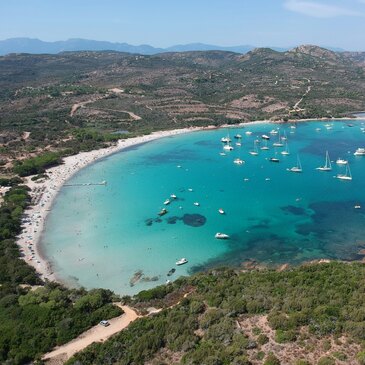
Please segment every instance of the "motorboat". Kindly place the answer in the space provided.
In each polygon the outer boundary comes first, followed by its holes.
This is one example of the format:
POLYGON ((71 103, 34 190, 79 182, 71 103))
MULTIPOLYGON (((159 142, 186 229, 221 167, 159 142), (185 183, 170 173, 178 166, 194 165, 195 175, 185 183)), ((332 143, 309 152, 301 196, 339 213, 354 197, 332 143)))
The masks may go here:
POLYGON ((196 206, 200 206, 200 204, 201 203, 197 202, 192 203, 196 206))
POLYGON ((336 164, 340 165, 344 165, 348 164, 348 161, 340 158, 336 160, 336 164))
POLYGON ((275 157, 274 157, 273 157, 269 159, 270 162, 274 162, 277 163, 281 161, 277 158, 275 157))
POLYGON ((365 148, 359 148, 355 151, 354 155, 357 156, 365 156, 365 148))
POLYGON ((158 214, 160 216, 162 216, 168 213, 167 209, 163 208, 158 214))
POLYGON ((176 265, 180 266, 181 265, 185 264, 189 261, 185 258, 182 258, 176 262, 176 265))
POLYGON ((222 233, 219 232, 215 234, 215 238, 218 239, 229 239, 229 235, 222 233))
POLYGON ((221 208, 219 208, 218 212, 223 215, 224 213, 225 215, 225 211, 221 208))
POLYGON ((265 140, 270 140, 270 136, 268 136, 264 134, 260 137, 265 140))
POLYGON ((223 149, 226 150, 230 151, 234 149, 230 144, 227 144, 223 146, 223 149))
POLYGON ((238 165, 240 165, 244 164, 244 161, 242 159, 238 158, 236 158, 233 162, 238 165))
POLYGON ((171 201, 168 199, 167 199, 164 201, 164 205, 166 205, 170 204, 171 201))

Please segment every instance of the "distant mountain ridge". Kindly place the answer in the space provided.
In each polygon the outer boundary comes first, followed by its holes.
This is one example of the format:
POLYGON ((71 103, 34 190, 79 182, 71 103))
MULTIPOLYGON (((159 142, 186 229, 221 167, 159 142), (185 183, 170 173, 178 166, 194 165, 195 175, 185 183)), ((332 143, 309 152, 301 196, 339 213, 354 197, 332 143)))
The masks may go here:
MULTIPOLYGON (((256 48, 255 46, 251 45, 225 46, 220 46, 201 43, 196 43, 177 45, 165 48, 159 48, 144 44, 135 46, 127 43, 117 43, 105 41, 100 41, 74 38, 63 41, 48 42, 37 39, 25 38, 12 38, 4 40, 0 40, 0 56, 11 53, 50 54, 55 54, 66 51, 104 51, 104 50, 151 55, 167 52, 205 51, 214 50, 227 51, 244 54, 256 48)), ((277 51, 286 51, 292 48, 269 47, 277 51)), ((344 51, 337 48, 326 47, 335 51, 344 51)))

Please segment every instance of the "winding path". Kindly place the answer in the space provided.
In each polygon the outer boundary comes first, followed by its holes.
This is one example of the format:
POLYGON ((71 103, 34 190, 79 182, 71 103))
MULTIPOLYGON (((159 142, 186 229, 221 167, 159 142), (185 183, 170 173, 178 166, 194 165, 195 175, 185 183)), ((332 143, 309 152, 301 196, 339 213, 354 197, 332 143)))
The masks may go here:
POLYGON ((44 360, 45 364, 52 365, 61 365, 75 354, 88 346, 94 342, 102 342, 108 339, 108 338, 126 328, 131 322, 135 321, 139 317, 135 311, 129 307, 115 304, 125 312, 120 316, 109 320, 110 325, 108 327, 104 327, 98 324, 80 335, 80 336, 70 342, 63 345, 44 355, 42 359, 44 360))
POLYGON ((303 101, 304 97, 308 95, 307 94, 311 91, 311 85, 309 85, 311 81, 310 79, 307 79, 308 83, 308 85, 307 89, 299 101, 294 105, 293 110, 296 111, 304 110, 299 108, 299 104, 303 101))

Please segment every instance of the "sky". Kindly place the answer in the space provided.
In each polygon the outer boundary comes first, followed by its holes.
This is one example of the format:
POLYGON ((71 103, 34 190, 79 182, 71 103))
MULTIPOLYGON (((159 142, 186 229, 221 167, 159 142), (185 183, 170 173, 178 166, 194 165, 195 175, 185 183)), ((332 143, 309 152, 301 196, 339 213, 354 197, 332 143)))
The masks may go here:
POLYGON ((167 47, 172 45, 198 42, 224 46, 243 45, 288 47, 303 44, 314 44, 322 46, 337 47, 348 50, 365 51, 365 0, 0 0, 0 40, 16 37, 37 38, 46 41, 65 40, 71 38, 80 38, 130 43, 134 45, 147 44, 157 47, 167 47))

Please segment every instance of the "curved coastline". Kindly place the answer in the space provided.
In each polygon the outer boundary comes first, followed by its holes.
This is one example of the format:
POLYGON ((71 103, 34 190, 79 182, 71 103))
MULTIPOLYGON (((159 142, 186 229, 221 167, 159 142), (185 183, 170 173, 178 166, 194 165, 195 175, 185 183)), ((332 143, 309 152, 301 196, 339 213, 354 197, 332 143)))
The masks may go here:
POLYGON ((57 281, 67 285, 64 281, 57 277, 53 271, 52 262, 43 254, 41 244, 43 232, 48 214, 52 207, 53 202, 63 185, 75 174, 85 167, 103 158, 122 151, 130 147, 149 142, 161 138, 197 131, 220 128, 235 127, 242 127, 254 124, 273 124, 292 123, 312 121, 324 121, 329 120, 333 121, 358 120, 362 120, 361 116, 356 118, 333 118, 290 120, 286 122, 280 121, 274 122, 267 120, 243 123, 234 126, 228 125, 224 125, 220 127, 211 126, 207 127, 192 127, 167 131, 155 132, 151 134, 123 140, 119 140, 117 144, 113 146, 97 150, 86 152, 82 152, 76 155, 68 156, 63 159, 63 164, 51 168, 47 170, 49 177, 47 180, 38 183, 31 180, 31 176, 27 178, 25 184, 33 191, 31 192, 32 198, 38 203, 29 206, 25 212, 25 216, 29 218, 29 225, 24 228, 18 238, 17 243, 24 255, 24 259, 29 265, 33 266, 43 280, 57 281), (33 248, 33 259, 31 250, 33 248))

